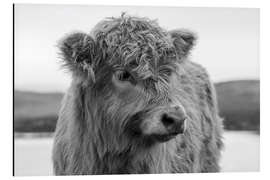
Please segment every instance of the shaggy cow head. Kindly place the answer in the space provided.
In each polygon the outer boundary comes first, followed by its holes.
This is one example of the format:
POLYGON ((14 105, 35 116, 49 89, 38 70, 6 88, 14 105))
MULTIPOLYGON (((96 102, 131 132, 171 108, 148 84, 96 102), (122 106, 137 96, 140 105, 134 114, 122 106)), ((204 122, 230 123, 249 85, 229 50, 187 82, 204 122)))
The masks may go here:
POLYGON ((177 90, 178 67, 184 62, 194 44, 195 40, 193 33, 185 30, 166 31, 159 27, 156 22, 143 18, 131 17, 124 15, 119 18, 110 18, 103 21, 96 26, 91 33, 87 34, 83 33, 74 33, 67 36, 62 40, 59 45, 64 61, 64 65, 69 68, 73 75, 73 79, 82 90, 83 106, 87 123, 92 130, 91 132, 97 132, 98 136, 105 141, 130 141, 134 140, 142 142, 154 143, 167 141, 179 134, 183 133, 185 128, 186 114, 185 109, 175 95, 177 90))

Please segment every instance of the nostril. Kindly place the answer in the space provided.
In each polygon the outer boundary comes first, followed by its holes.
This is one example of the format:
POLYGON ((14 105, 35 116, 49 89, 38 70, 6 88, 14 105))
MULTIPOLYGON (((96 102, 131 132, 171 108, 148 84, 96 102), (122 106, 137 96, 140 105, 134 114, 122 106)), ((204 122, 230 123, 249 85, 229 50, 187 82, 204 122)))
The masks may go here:
POLYGON ((171 125, 175 123, 175 119, 172 117, 171 117, 167 114, 163 114, 161 118, 162 123, 166 126, 167 126, 171 125))
POLYGON ((178 106, 173 107, 176 109, 174 110, 179 110, 181 108, 178 106))

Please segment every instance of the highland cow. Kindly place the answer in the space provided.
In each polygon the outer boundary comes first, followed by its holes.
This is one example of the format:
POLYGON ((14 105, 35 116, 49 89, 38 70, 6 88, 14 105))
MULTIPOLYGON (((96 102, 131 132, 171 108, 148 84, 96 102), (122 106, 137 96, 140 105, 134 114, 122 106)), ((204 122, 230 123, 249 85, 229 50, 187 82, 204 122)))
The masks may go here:
POLYGON ((199 65, 189 60, 189 54, 196 41, 196 36, 192 32, 182 29, 171 31, 167 31, 159 26, 156 21, 142 18, 123 15, 118 18, 108 18, 97 24, 89 34, 80 32, 69 34, 60 41, 59 45, 64 65, 72 74, 72 83, 64 98, 56 128, 53 155, 54 174, 59 175, 115 174, 156 173, 179 173, 216 172, 220 171, 219 164, 220 152, 222 145, 222 122, 218 115, 217 103, 213 86, 205 69, 199 65))

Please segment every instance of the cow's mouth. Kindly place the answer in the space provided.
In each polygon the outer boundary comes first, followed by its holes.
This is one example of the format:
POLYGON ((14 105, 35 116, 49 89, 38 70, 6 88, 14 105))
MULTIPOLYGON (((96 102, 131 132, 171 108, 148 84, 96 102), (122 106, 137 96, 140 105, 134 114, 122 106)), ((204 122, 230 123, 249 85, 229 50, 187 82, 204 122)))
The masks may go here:
POLYGON ((153 134, 148 136, 147 138, 151 139, 152 141, 159 142, 165 142, 170 140, 176 137, 179 133, 175 132, 176 133, 161 134, 153 134))

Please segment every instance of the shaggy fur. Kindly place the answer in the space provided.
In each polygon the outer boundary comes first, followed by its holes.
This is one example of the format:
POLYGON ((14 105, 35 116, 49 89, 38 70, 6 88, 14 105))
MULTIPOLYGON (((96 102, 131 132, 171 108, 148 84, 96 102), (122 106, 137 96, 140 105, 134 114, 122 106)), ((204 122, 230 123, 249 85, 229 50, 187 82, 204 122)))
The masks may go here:
POLYGON ((219 172, 219 166, 220 150, 222 146, 221 134, 222 130, 222 123, 218 113, 215 91, 204 68, 188 60, 188 55, 195 43, 196 38, 193 33, 183 29, 171 31, 167 31, 161 28, 157 23, 146 18, 131 17, 123 14, 120 18, 108 18, 101 22, 88 34, 79 32, 67 35, 60 41, 59 46, 64 64, 72 74, 72 83, 63 100, 56 129, 53 153, 54 171, 56 175, 116 174, 143 173, 172 173, 219 172), (176 106, 187 118, 185 123, 186 129, 183 134, 161 141, 156 141, 154 137, 164 136, 164 125, 160 124, 160 115, 168 110, 172 106, 176 106), (128 76, 122 72, 129 72, 128 76))

